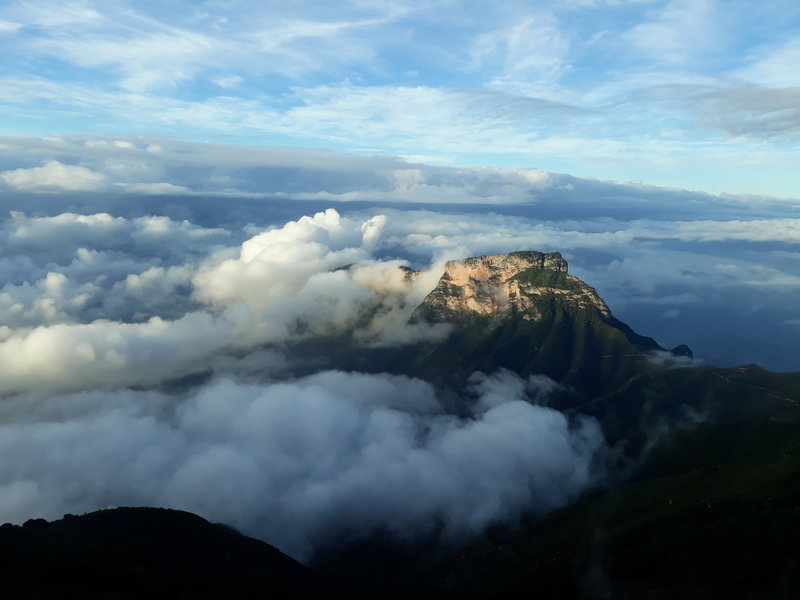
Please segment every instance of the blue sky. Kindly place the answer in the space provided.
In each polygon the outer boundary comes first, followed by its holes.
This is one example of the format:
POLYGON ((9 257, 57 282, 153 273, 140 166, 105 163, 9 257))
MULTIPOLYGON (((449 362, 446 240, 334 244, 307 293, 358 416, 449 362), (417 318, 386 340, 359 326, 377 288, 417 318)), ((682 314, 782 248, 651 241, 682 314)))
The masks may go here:
POLYGON ((718 192, 800 197, 800 4, 794 0, 741 1, 737 0, 575 0, 495 3, 460 1, 257 2, 154 1, 0 2, 0 98, 2 131, 9 136, 155 136, 193 142, 322 148, 350 154, 399 156, 411 161, 460 166, 527 167, 582 176, 718 192))

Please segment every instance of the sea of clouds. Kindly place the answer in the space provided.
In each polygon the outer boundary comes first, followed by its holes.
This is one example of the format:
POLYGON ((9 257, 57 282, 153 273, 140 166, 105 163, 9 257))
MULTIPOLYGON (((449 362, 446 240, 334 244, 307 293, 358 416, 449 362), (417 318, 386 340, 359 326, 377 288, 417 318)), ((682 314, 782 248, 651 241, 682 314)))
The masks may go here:
POLYGON ((571 419, 542 405, 553 382, 505 373, 478 374, 456 402, 463 410, 452 415, 453 399, 424 381, 394 375, 324 371, 296 377, 286 343, 350 330, 365 345, 392 345, 447 336, 447 329, 407 325, 411 312, 435 285, 447 259, 528 249, 563 252, 572 272, 595 286, 616 315, 666 346, 688 343, 702 361, 731 364, 754 362, 777 369, 797 369, 796 341, 800 326, 800 222, 797 203, 772 199, 732 198, 574 178, 532 170, 428 167, 388 158, 221 148, 155 140, 64 140, 8 141, 0 153, 0 417, 0 523, 122 505, 153 505, 187 509, 264 539, 303 560, 330 543, 387 531, 398 537, 435 534, 455 540, 529 512, 541 513, 566 504, 603 477, 604 440, 595 422, 571 419), (414 281, 406 279, 402 265, 422 272, 414 281))
POLYGON ((439 339, 447 331, 406 323, 410 313, 437 281, 442 265, 436 262, 412 283, 399 268, 406 260, 375 258, 389 219, 380 215, 361 220, 347 219, 332 209, 253 234, 238 245, 231 245, 232 232, 159 217, 124 218, 102 213, 32 217, 15 211, 4 221, 0 235, 8 256, 1 263, 6 284, 0 290, 4 326, 0 332, 0 448, 5 459, 0 470, 0 520, 13 522, 121 505, 151 505, 187 509, 263 538, 299 558, 308 559, 316 548, 384 530, 402 538, 435 534, 454 541, 479 532, 494 523, 513 521, 526 512, 543 512, 566 504, 602 476, 603 437, 594 421, 573 421, 537 402, 553 387, 540 379, 523 380, 511 373, 477 374, 460 402, 461 414, 450 414, 430 383, 401 376, 325 371, 297 379, 286 375, 282 342, 347 330, 371 307, 383 307, 358 330, 364 343, 398 344, 415 339, 439 339), (204 382, 167 391, 171 382, 200 373, 204 382))

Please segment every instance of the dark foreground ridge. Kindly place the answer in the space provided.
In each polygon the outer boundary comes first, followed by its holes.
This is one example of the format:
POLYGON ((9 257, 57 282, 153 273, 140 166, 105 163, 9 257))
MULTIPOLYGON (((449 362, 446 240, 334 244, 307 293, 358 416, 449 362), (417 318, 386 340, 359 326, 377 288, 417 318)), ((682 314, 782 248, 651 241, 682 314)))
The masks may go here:
POLYGON ((268 544, 242 535, 228 526, 211 523, 194 514, 175 510, 152 508, 118 508, 78 516, 70 515, 49 523, 42 519, 29 520, 22 526, 7 524, 0 527, 0 566, 3 594, 7 598, 67 599, 216 598, 282 598, 325 597, 313 572, 268 544))

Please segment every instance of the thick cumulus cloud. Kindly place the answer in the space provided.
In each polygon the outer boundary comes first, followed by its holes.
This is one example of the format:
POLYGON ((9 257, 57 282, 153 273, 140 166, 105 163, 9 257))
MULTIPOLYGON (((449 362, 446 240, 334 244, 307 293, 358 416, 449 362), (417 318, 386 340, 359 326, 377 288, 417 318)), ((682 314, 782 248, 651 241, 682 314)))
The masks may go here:
POLYGON ((54 323, 88 322, 99 319, 128 321, 145 319, 154 316, 179 317, 191 306, 187 298, 193 265, 229 240, 230 232, 221 229, 196 227, 187 221, 176 221, 163 216, 152 216, 129 219, 104 213, 90 214, 64 213, 48 217, 33 217, 13 210, 0 224, 0 244, 5 249, 0 261, 0 304, 5 325, 15 327, 32 327, 54 323))
POLYGON ((373 314, 355 333, 357 337, 377 343, 411 338, 415 335, 441 337, 442 329, 411 326, 406 323, 412 311, 436 283, 438 272, 433 270, 412 281, 406 277, 405 260, 375 260, 373 256, 388 220, 382 214, 359 221, 342 218, 337 211, 331 209, 259 234, 245 241, 235 255, 227 259, 224 253, 202 264, 193 280, 196 297, 202 302, 222 310, 237 324, 237 338, 242 343, 281 340, 300 333, 335 333, 353 325, 369 311, 373 314))
POLYGON ((402 377, 329 371, 299 379, 263 385, 245 385, 224 378, 179 398, 148 392, 84 393, 54 397, 21 396, 0 405, 0 451, 7 458, 0 467, 0 521, 18 521, 119 505, 156 505, 187 509, 261 537, 302 560, 324 545, 355 539, 380 530, 404 538, 433 534, 452 541, 481 531, 492 523, 511 522, 527 510, 537 514, 566 504, 599 478, 604 444, 597 424, 588 420, 570 423, 564 415, 530 401, 545 396, 554 384, 539 378, 525 381, 512 374, 476 375, 463 401, 470 413, 459 418, 446 412, 430 384, 402 377))
POLYGON ((434 285, 439 274, 434 269, 414 279, 408 278, 404 260, 379 260, 373 257, 388 220, 382 214, 358 220, 345 218, 330 210, 276 227, 256 231, 239 246, 226 246, 230 232, 156 216, 127 219, 106 214, 82 215, 66 213, 52 217, 32 217, 13 212, 0 229, 9 256, 0 263, 8 281, 0 289, 0 309, 5 314, 0 335, 0 393, 21 393, 30 389, 71 390, 155 385, 229 365, 232 352, 241 358, 260 346, 318 334, 351 334, 366 345, 398 343, 422 337, 440 339, 446 328, 406 324, 411 312, 434 285))
POLYGON ((151 386, 210 368, 210 358, 230 344, 232 333, 229 324, 206 313, 188 313, 173 322, 154 317, 143 323, 136 324, 105 321, 74 325, 58 324, 10 333, 0 344, 0 394, 19 393, 32 389, 73 390, 100 387, 106 388, 151 386))

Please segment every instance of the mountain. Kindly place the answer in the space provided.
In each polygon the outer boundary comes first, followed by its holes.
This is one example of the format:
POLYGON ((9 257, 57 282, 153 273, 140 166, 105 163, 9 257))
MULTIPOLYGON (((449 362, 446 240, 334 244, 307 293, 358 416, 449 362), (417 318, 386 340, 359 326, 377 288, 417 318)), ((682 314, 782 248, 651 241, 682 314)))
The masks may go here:
POLYGON ((616 472, 621 478, 572 506, 481 543, 453 559, 446 559, 426 574, 416 574, 408 586, 443 598, 528 597, 533 589, 542 598, 792 598, 800 586, 800 554, 790 535, 800 524, 800 373, 770 373, 754 365, 723 369, 692 363, 689 349, 682 345, 667 354, 653 339, 641 336, 613 317, 593 288, 567 273, 567 264, 558 253, 517 252, 504 256, 485 256, 450 262, 438 284, 415 311, 411 320, 453 323, 451 338, 419 359, 434 377, 448 370, 464 373, 505 367, 523 375, 542 372, 575 390, 559 408, 596 417, 622 465, 616 472))
POLYGON ((606 490, 597 490, 581 502, 510 532, 495 532, 473 548, 434 564, 427 572, 413 571, 399 587, 381 589, 381 595, 426 595, 445 598, 528 597, 534 589, 541 598, 790 598, 799 585, 800 552, 786 533, 800 525, 800 445, 800 373, 770 373, 754 365, 722 369, 695 363, 686 345, 668 351, 615 318, 592 287, 568 273, 567 263, 559 253, 516 252, 507 255, 475 257, 448 263, 438 283, 413 312, 411 323, 447 324, 453 329, 445 341, 392 351, 372 351, 358 357, 358 368, 404 373, 456 387, 477 370, 509 369, 521 375, 545 374, 562 384, 562 393, 551 400, 551 404, 572 414, 591 415, 598 420, 610 445, 612 477, 606 490))
POLYGON ((488 373, 504 367, 521 375, 543 374, 571 387, 583 396, 592 396, 615 389, 634 374, 648 369, 652 352, 665 351, 652 338, 641 336, 613 317, 610 310, 592 287, 568 273, 567 263, 560 254, 526 251, 497 256, 483 256, 448 262, 438 283, 411 315, 411 323, 450 323, 454 330, 446 341, 420 353, 416 363, 419 374, 429 378, 451 379, 467 377, 477 369, 488 373))
MULTIPOLYGON (((654 353, 671 354, 651 338, 640 335, 614 317, 608 307, 591 286, 568 273, 568 264, 558 252, 519 251, 504 255, 474 257, 447 263, 437 285, 412 312, 409 321, 413 325, 441 325, 451 330, 443 341, 410 343, 388 347, 365 346, 351 331, 329 336, 317 336, 294 343, 292 349, 310 369, 330 368, 368 372, 385 372, 419 377, 446 387, 460 387, 476 370, 490 373, 504 367, 521 375, 544 374, 563 385, 553 401, 558 408, 569 408, 617 389, 632 377, 659 368, 653 361, 654 353)), ((682 346, 671 351, 673 356, 692 356, 689 348, 682 346)), ((420 276, 419 272, 403 268, 406 281, 412 282, 420 276)))
POLYGON ((8 598, 49 599, 87 599, 182 598, 327 597, 317 577, 308 569, 268 544, 242 535, 227 526, 211 523, 193 514, 181 511, 151 508, 118 508, 78 516, 70 515, 53 522, 37 519, 28 521, 22 526, 7 524, 0 526, 0 567, 3 595, 8 598))

